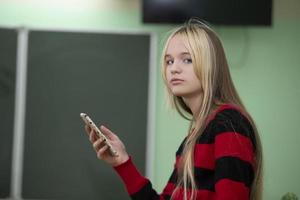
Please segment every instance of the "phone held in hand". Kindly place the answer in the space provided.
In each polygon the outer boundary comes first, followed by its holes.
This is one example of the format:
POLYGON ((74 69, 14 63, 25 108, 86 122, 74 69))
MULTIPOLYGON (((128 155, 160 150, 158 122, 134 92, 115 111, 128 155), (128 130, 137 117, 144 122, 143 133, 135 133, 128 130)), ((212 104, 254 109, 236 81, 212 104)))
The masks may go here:
POLYGON ((93 130, 94 130, 99 138, 103 139, 104 143, 109 147, 109 151, 112 156, 118 156, 117 151, 114 150, 114 149, 107 138, 100 130, 95 124, 92 120, 88 115, 84 113, 80 113, 80 116, 85 123, 87 125, 93 130))

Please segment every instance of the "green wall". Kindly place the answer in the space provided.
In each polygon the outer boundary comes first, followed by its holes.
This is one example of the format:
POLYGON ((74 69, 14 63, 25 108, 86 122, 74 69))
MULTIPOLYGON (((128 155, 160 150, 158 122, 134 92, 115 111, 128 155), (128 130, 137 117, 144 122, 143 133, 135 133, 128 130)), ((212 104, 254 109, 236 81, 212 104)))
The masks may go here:
MULTIPOLYGON (((214 26, 215 30, 219 33, 224 45, 230 65, 233 78, 237 88, 244 102, 256 121, 261 135, 264 151, 265 170, 264 199, 269 200, 279 199, 287 191, 295 192, 300 197, 300 174, 297 170, 300 166, 299 152, 300 134, 299 128, 300 120, 298 113, 300 109, 300 81, 298 77, 300 73, 300 0, 274 0, 273 17, 273 27, 236 27, 214 26)), ((72 1, 46 0, 42 1, 34 0, 21 1, 17 0, 0 0, 0 27, 20 26, 44 28, 55 28, 85 30, 138 30, 151 31, 157 33, 159 37, 158 46, 158 60, 161 49, 161 40, 172 26, 162 25, 143 25, 141 21, 140 2, 136 0, 76 0, 72 1)), ((156 103, 155 154, 153 185, 159 192, 163 188, 171 172, 175 157, 175 152, 179 144, 187 132, 187 121, 183 120, 173 111, 166 108, 163 83, 158 72, 156 103)))

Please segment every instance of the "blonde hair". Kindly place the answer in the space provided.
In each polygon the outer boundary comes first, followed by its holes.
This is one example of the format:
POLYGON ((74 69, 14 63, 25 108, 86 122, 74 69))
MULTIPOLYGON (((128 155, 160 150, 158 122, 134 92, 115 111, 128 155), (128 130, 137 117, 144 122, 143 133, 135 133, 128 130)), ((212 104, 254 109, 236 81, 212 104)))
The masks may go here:
POLYGON ((224 50, 221 41, 215 32, 207 25, 196 19, 192 19, 172 32, 168 38, 165 45, 162 56, 162 76, 167 86, 166 76, 166 68, 164 58, 170 40, 175 36, 179 35, 184 41, 192 59, 195 73, 201 84, 202 90, 202 98, 198 115, 191 118, 192 114, 191 110, 185 103, 182 97, 173 95, 169 88, 167 87, 167 93, 171 104, 179 113, 183 117, 191 121, 189 133, 186 139, 178 169, 178 178, 176 187, 172 195, 173 198, 180 187, 184 187, 184 199, 195 199, 196 185, 194 175, 194 149, 197 139, 202 133, 205 127, 205 122, 212 110, 222 104, 229 103, 238 107, 246 116, 253 127, 256 140, 256 145, 255 159, 256 163, 254 180, 251 187, 250 200, 260 200, 262 191, 262 149, 260 139, 255 124, 253 120, 246 110, 233 84, 224 50), (188 195, 188 188, 191 188, 191 193, 188 195))

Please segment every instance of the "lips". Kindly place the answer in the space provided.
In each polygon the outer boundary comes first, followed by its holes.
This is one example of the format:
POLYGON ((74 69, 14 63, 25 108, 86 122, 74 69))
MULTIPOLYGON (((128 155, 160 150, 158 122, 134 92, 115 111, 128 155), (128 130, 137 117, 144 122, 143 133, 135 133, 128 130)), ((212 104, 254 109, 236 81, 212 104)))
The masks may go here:
POLYGON ((184 80, 176 78, 172 78, 170 82, 171 84, 176 85, 182 83, 184 80))

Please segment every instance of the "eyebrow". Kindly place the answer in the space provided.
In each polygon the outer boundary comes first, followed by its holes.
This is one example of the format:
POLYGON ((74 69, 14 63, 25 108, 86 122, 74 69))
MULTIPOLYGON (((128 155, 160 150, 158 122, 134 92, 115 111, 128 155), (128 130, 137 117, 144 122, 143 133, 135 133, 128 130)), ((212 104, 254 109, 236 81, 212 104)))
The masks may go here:
MULTIPOLYGON (((180 56, 189 55, 191 54, 188 52, 182 52, 181 51, 180 56)), ((163 57, 167 58, 168 57, 173 57, 169 54, 167 54, 163 57)))

